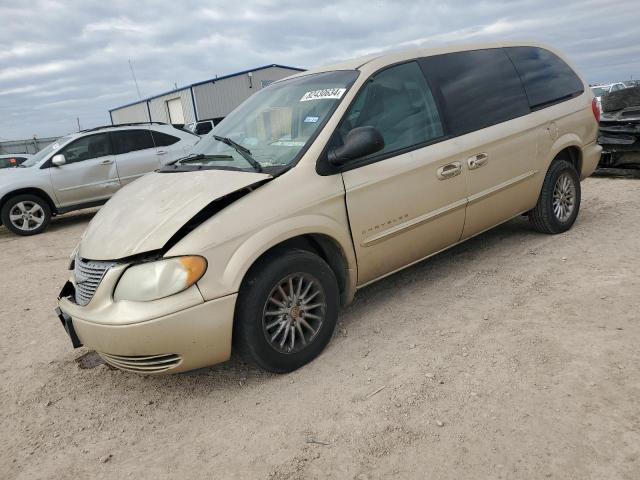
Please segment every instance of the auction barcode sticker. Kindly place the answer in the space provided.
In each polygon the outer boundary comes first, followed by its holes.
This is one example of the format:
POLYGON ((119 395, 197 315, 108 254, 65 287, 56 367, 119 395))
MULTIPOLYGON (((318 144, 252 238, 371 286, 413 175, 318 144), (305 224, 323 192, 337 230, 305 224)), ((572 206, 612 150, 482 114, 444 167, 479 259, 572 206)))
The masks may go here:
POLYGON ((347 90, 344 88, 332 88, 330 89, 324 89, 306 92, 299 101, 301 102, 322 99, 340 99, 347 90))

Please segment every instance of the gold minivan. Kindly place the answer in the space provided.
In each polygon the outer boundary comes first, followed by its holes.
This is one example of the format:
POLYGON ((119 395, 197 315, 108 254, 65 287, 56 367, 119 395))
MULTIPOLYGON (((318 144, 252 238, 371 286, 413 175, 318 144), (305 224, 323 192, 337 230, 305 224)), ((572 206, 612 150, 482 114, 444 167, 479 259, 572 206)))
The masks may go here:
POLYGON ((228 360, 233 347, 263 369, 288 373, 318 356, 332 337, 339 309, 351 301, 356 290, 524 213, 537 231, 554 234, 568 230, 577 218, 580 204, 580 182, 594 171, 602 149, 596 144, 598 112, 590 90, 558 52, 543 45, 491 43, 464 47, 445 47, 375 55, 309 71, 275 82, 246 100, 196 146, 190 155, 122 188, 93 218, 71 258, 71 277, 60 293, 57 313, 75 347, 85 344, 117 368, 150 374, 190 370, 228 360))

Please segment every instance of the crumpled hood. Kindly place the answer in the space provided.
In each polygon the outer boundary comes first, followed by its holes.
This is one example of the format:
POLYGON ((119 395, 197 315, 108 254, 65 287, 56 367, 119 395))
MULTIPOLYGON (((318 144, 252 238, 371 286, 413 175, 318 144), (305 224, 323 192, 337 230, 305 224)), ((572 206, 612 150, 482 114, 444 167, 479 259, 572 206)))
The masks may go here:
POLYGON ((81 240, 79 251, 81 257, 94 260, 115 260, 150 251, 161 249, 180 228, 206 206, 217 199, 272 177, 268 174, 247 172, 220 170, 202 170, 190 172, 151 173, 124 187, 106 203, 91 221, 81 240))

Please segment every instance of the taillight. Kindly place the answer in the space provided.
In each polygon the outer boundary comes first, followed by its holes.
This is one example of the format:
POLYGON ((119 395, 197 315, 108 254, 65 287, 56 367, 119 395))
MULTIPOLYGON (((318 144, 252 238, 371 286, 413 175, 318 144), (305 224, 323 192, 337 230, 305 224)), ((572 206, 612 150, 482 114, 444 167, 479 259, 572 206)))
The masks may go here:
POLYGON ((598 123, 600 122, 600 116, 601 114, 597 99, 593 97, 592 104, 592 110, 595 118, 598 123))

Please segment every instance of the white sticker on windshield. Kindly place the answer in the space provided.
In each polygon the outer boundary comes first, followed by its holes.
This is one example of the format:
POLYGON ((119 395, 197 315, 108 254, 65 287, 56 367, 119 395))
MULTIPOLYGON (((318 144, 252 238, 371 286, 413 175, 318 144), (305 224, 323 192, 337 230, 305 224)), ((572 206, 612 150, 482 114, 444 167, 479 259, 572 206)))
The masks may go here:
POLYGON ((304 119, 304 123, 316 123, 319 119, 319 117, 317 116, 308 116, 304 119))
POLYGON ((324 89, 306 92, 299 101, 301 102, 322 99, 340 99, 347 90, 344 88, 332 88, 330 89, 324 89))

